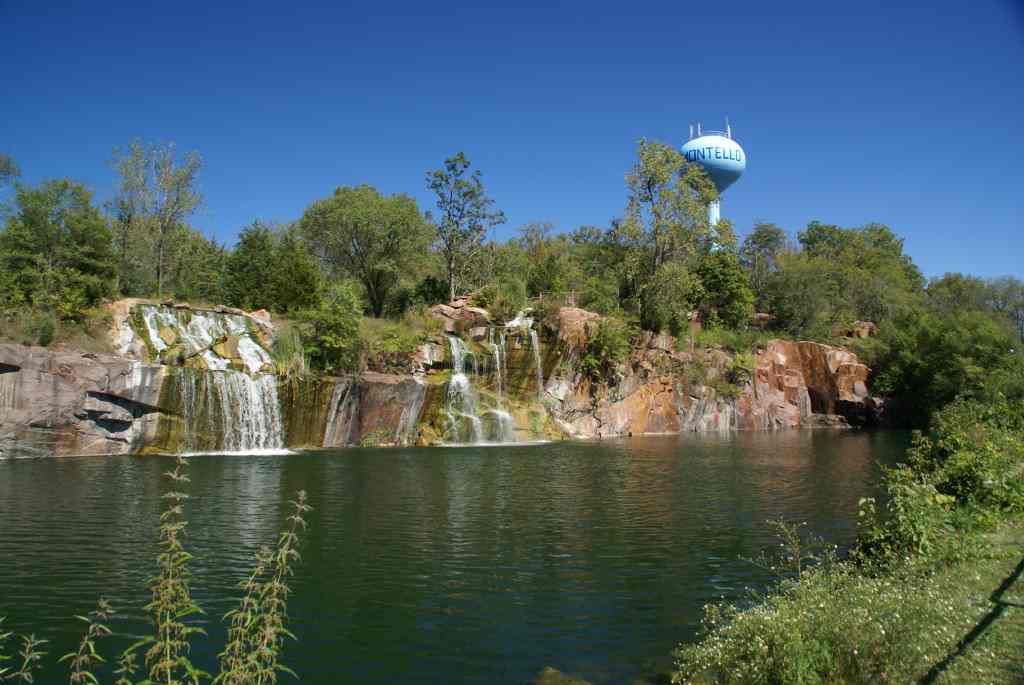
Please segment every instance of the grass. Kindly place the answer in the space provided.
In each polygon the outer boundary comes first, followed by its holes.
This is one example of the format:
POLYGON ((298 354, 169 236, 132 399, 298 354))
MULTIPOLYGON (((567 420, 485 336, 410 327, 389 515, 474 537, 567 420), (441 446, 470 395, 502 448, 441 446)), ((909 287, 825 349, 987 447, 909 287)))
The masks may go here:
POLYGON ((47 347, 63 346, 78 351, 100 353, 113 353, 109 332, 112 322, 110 314, 102 306, 83 311, 81 320, 62 320, 51 311, 32 309, 19 309, 0 312, 0 343, 11 343, 47 347))
POLYGON ((677 670, 672 682, 683 683, 1019 683, 1024 679, 1024 601, 1024 578, 1024 517, 1016 516, 988 532, 968 534, 976 537, 965 541, 974 551, 957 561, 936 565, 914 557, 876 574, 825 554, 820 565, 795 573, 791 568, 775 593, 767 596, 753 595, 754 605, 745 611, 732 606, 706 608, 705 635, 699 643, 681 646, 675 653, 677 670))

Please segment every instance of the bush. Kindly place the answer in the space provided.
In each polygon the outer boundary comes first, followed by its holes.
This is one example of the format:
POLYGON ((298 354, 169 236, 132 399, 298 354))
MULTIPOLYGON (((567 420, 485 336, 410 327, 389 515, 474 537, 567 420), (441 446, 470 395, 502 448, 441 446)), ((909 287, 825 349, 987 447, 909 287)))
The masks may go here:
POLYGON ((965 622, 969 628, 977 608, 971 600, 949 591, 960 579, 913 574, 909 569, 877 577, 862 576, 854 566, 832 560, 802 573, 800 580, 786 579, 771 597, 754 596, 755 606, 746 611, 733 606, 706 608, 703 639, 695 644, 681 646, 675 653, 677 671, 673 674, 673 683, 705 682, 746 684, 805 683, 913 683, 955 643, 965 622))
POLYGON ((689 330, 690 314, 705 297, 705 292, 699 277, 693 274, 680 262, 668 262, 660 266, 651 281, 643 292, 642 323, 643 328, 656 332, 667 331, 677 337, 689 330))
POLYGON ((527 296, 526 287, 522 280, 511 278, 506 278, 496 283, 485 286, 476 292, 473 299, 477 305, 488 310, 494 319, 498 321, 510 321, 527 306, 527 296))
POLYGON ((332 287, 317 308, 300 312, 297 318, 306 351, 315 367, 324 372, 349 372, 357 369, 360 355, 360 325, 362 317, 362 306, 353 283, 344 282, 332 287))
POLYGON ((618 319, 607 317, 599 321, 595 333, 587 342, 581 355, 579 366, 582 373, 596 382, 603 381, 611 381, 617 366, 628 357, 631 343, 631 333, 627 325, 618 319))
POLYGON ((747 278, 741 267, 737 256, 731 252, 720 251, 709 254, 700 264, 697 273, 704 290, 701 306, 703 319, 708 326, 714 327, 720 324, 730 328, 742 328, 747 326, 754 313, 753 303, 754 297, 747 283, 747 278))

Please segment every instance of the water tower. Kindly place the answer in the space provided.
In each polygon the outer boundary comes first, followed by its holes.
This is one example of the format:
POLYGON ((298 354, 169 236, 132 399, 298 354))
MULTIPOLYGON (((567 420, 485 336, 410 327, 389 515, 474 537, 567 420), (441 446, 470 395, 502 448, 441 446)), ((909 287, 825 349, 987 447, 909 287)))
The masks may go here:
MULTIPOLYGON (((700 123, 690 126, 690 138, 682 147, 682 152, 689 163, 697 163, 706 171, 720 195, 742 175, 746 167, 746 154, 738 143, 732 138, 731 128, 727 119, 725 131, 703 131, 700 123)), ((716 200, 709 207, 709 220, 712 227, 716 225, 720 218, 720 201, 716 200)))

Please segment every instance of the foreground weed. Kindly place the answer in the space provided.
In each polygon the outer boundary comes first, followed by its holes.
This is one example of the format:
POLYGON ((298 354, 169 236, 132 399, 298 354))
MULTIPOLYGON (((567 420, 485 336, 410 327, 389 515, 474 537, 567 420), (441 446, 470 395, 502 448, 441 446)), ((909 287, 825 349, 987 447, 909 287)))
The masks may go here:
POLYGON ((79 616, 75 617, 87 624, 87 629, 76 651, 65 654, 59 661, 68 661, 70 665, 70 674, 69 681, 71 685, 99 685, 99 681, 92 671, 96 666, 106 662, 96 650, 96 643, 99 639, 109 636, 111 632, 104 622, 109 621, 113 615, 113 610, 109 602, 101 597, 97 604, 97 608, 87 616, 79 616))
POLYGON ((148 646, 145 656, 145 662, 149 669, 149 682, 165 685, 198 684, 207 674, 194 667, 189 658, 190 642, 193 635, 206 633, 203 629, 186 622, 190 617, 203 613, 191 597, 189 561, 193 558, 183 547, 187 522, 184 517, 184 504, 189 496, 178 489, 190 482, 185 470, 186 462, 180 455, 176 460, 174 469, 164 474, 171 482, 171 490, 163 495, 167 505, 161 516, 160 541, 161 551, 157 558, 159 573, 151 582, 152 600, 145 608, 151 614, 155 634, 138 643, 137 647, 148 646))
MULTIPOLYGON (((189 657, 194 636, 207 634, 192 622, 202 611, 192 598, 190 563, 193 557, 184 548, 187 524, 183 511, 188 495, 181 491, 189 482, 184 458, 178 457, 172 470, 163 474, 172 484, 163 497, 166 506, 160 516, 158 574, 150 581, 151 601, 144 607, 152 622, 153 632, 120 653, 113 671, 113 685, 199 685, 210 681, 211 675, 195 667, 189 657), (142 656, 142 680, 136 680, 140 670, 140 649, 146 648, 142 656)), ((305 516, 310 510, 305 491, 299 491, 275 547, 263 546, 256 554, 254 568, 238 586, 244 591, 237 607, 224 617, 229 623, 227 643, 220 655, 220 673, 212 682, 225 685, 273 685, 281 673, 298 676, 280 661, 285 640, 297 638, 286 628, 288 599, 292 591, 288 582, 300 557, 298 550, 300 532, 306 528, 305 516)), ((70 685, 101 685, 95 671, 106 662, 98 650, 98 642, 112 634, 107 625, 115 613, 107 599, 99 599, 96 609, 85 616, 76 617, 88 625, 77 649, 62 656, 60 661, 70 664, 70 685)), ((20 637, 2 629, 4 617, 0 617, 0 683, 33 684, 45 653, 41 648, 47 642, 32 635, 20 637), (21 649, 13 656, 8 646, 20 639, 21 649)))
POLYGON ((299 560, 298 545, 298 533, 306 527, 305 514, 312 509, 306 503, 306 493, 300 490, 296 500, 291 503, 293 510, 288 518, 289 526, 279 537, 276 549, 262 548, 257 552, 253 572, 239 584, 244 593, 237 608, 228 613, 225 617, 230 623, 227 645, 221 655, 221 671, 214 682, 226 685, 262 685, 266 683, 276 683, 278 672, 296 675, 280 662, 280 652, 286 638, 296 638, 285 626, 288 597, 291 591, 287 580, 293 573, 293 564, 299 560))

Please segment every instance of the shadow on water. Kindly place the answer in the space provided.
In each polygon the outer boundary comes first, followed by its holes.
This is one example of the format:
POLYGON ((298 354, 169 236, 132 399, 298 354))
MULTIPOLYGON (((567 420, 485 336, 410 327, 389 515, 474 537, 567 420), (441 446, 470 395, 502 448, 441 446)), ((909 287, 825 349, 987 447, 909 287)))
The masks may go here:
MULTIPOLYGON (((881 463, 893 463, 909 442, 905 433, 790 431, 709 436, 691 435, 480 448, 356 449, 275 456, 207 456, 190 458, 189 549, 196 555, 194 588, 215 647, 223 642, 221 621, 258 545, 273 542, 296 490, 306 489, 313 507, 289 610, 299 642, 287 646, 286 661, 307 684, 382 682, 527 682, 546 664, 596 683, 627 682, 640 673, 665 666, 672 647, 696 633, 704 603, 737 596, 768 581, 761 571, 741 561, 774 542, 767 519, 806 521, 814 532, 841 546, 853 540, 858 498, 874 493, 881 463)), ((102 593, 126 611, 114 626, 122 634, 143 631, 147 580, 151 574, 165 458, 113 458, 0 462, 0 614, 8 614, 7 628, 46 635, 55 654, 70 650, 80 631, 71 615, 89 610, 102 593)), ((217 648, 197 644, 193 655, 200 666, 214 667, 217 648)))

